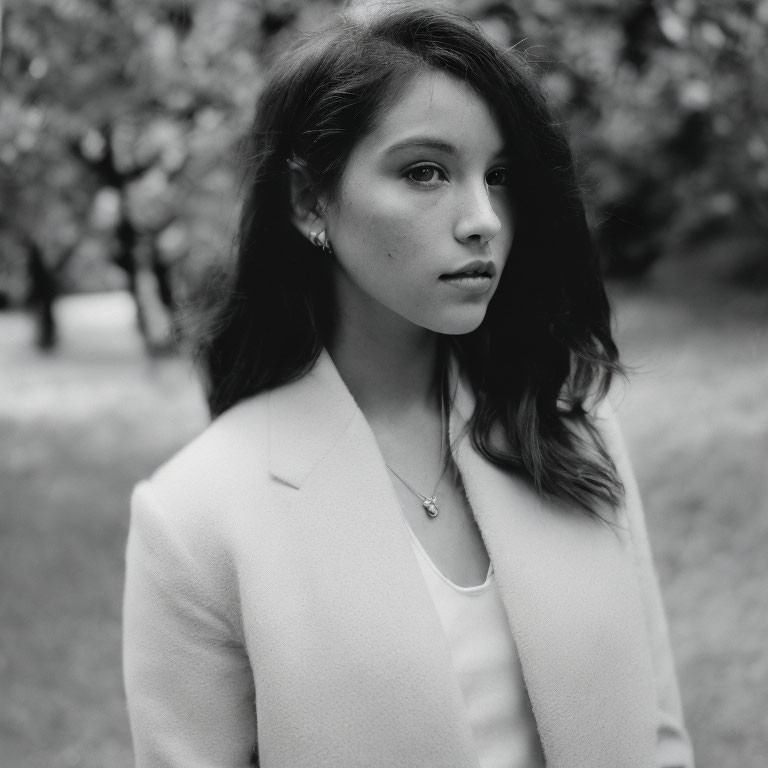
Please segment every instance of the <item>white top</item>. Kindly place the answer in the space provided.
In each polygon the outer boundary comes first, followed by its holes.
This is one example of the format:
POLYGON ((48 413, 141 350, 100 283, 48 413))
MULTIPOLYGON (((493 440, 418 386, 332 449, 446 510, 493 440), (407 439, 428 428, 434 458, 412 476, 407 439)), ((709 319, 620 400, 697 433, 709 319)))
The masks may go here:
POLYGON ((464 698, 471 727, 476 741, 479 764, 483 768, 543 768, 544 762, 535 722, 525 688, 517 652, 490 563, 485 583, 471 587, 458 586, 441 573, 429 557, 412 529, 408 526, 423 574, 449 642, 455 669, 464 698))

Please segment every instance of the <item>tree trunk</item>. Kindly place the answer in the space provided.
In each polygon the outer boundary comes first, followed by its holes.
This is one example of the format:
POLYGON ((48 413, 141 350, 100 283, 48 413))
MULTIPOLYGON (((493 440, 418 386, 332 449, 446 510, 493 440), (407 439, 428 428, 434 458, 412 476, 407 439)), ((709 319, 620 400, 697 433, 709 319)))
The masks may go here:
POLYGON ((51 350, 55 347, 58 339, 57 327, 54 312, 54 303, 57 293, 57 282, 54 272, 46 262, 42 250, 36 243, 28 241, 28 266, 30 282, 30 290, 28 295, 27 304, 35 314, 37 330, 36 343, 39 348, 46 351, 51 350))

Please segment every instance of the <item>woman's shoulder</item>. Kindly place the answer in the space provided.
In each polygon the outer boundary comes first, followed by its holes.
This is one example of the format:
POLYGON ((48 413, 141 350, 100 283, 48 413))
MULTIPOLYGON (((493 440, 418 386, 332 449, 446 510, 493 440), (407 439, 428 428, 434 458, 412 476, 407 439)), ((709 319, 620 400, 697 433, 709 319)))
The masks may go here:
POLYGON ((268 480, 268 393, 263 393, 242 401, 215 419, 197 436, 166 461, 142 484, 168 516, 190 519, 207 517, 221 521, 225 513, 241 499, 259 493, 268 480))
POLYGON ((199 434, 159 467, 153 475, 153 479, 162 482, 178 475, 189 475, 189 480, 200 479, 200 471, 208 477, 228 469, 234 470, 246 463, 252 470, 257 469, 261 459, 266 457, 268 418, 268 391, 241 401, 216 418, 199 434))
POLYGON ((617 466, 618 473, 623 474, 629 461, 626 444, 620 420, 621 418, 620 411, 624 395, 615 384, 608 393, 601 397, 595 398, 588 404, 587 413, 593 424, 598 430, 604 442, 607 452, 617 466))
POLYGON ((258 524, 259 502, 267 497, 261 491, 267 477, 266 396, 256 396, 240 403, 212 422, 205 430, 162 465, 148 478, 135 487, 131 500, 130 527, 126 555, 126 607, 142 603, 140 584, 160 585, 163 594, 174 595, 177 602, 195 606, 196 613, 204 610, 216 615, 231 627, 239 627, 239 610, 230 587, 236 580, 235 556, 238 541, 250 518, 258 524))
POLYGON ((594 399, 587 411, 591 422, 598 431, 605 450, 613 463, 619 480, 623 488, 623 502, 619 507, 619 522, 630 530, 637 529, 645 530, 644 513, 638 485, 629 450, 622 426, 622 405, 626 395, 622 386, 614 385, 604 397, 594 399))
MULTIPOLYGON (((596 386, 590 389, 580 403, 582 411, 590 425, 597 430, 610 456, 614 458, 613 453, 624 453, 625 447, 621 432, 619 412, 624 395, 620 382, 614 381, 607 392, 596 386)), ((575 424, 577 432, 589 442, 589 437, 575 424)))

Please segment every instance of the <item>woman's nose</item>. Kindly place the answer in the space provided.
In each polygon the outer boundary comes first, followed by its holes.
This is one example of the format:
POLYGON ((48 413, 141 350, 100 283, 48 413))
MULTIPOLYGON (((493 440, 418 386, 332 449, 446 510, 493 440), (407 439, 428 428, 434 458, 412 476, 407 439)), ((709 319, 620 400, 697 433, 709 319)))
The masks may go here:
POLYGON ((462 195, 459 204, 459 215, 455 228, 455 238, 463 242, 474 240, 484 243, 488 242, 500 232, 502 223, 493 206, 485 180, 479 184, 475 184, 462 195))

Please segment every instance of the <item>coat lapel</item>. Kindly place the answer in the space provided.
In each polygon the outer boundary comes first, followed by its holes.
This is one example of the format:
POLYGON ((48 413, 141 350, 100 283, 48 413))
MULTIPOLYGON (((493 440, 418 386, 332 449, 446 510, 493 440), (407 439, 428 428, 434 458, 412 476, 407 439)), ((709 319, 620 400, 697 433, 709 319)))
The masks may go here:
MULTIPOLYGON (((640 768, 655 764, 655 725, 650 715, 656 707, 642 606, 623 531, 564 503, 544 502, 527 481, 497 468, 477 453, 466 435, 454 450, 471 505, 495 569, 498 584, 516 645, 549 768, 574 766, 640 768)), ((451 424, 452 437, 460 434, 474 407, 474 399, 465 381, 459 382, 451 424)))
MULTIPOLYGON (((372 432, 325 350, 312 370, 298 381, 270 393, 270 465, 273 476, 292 491, 283 488, 281 525, 288 525, 295 544, 290 553, 296 595, 311 595, 311 606, 299 605, 302 615, 274 653, 291 658, 290 674, 301 688, 302 705, 310 711, 325 711, 324 723, 311 723, 312 735, 305 736, 320 744, 332 745, 336 765, 375 766, 387 755, 386 764, 417 768, 480 768, 450 656, 450 650, 414 554, 404 518, 372 432)), ((281 764, 304 765, 298 753, 282 755, 281 764)))

